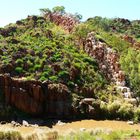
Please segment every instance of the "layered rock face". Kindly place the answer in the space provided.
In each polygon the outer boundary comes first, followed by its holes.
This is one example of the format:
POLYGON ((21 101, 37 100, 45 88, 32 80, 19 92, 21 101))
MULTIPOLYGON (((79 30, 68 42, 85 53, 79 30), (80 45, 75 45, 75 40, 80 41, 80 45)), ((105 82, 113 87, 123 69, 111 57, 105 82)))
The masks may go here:
POLYGON ((126 35, 122 36, 121 37, 121 38, 131 44, 131 46, 137 49, 140 49, 140 42, 137 42, 133 37, 126 35))
POLYGON ((6 104, 8 104, 14 106, 19 109, 27 113, 31 114, 35 116, 42 116, 54 118, 57 117, 57 118, 60 117, 61 118, 66 117, 70 114, 71 108, 71 99, 68 88, 64 85, 60 84, 49 84, 44 82, 44 83, 37 81, 26 81, 22 79, 14 79, 12 78, 7 74, 3 75, 0 75, 0 90, 1 88, 5 96, 5 100, 6 104))
POLYGON ((70 32, 71 32, 75 25, 79 23, 78 19, 77 21, 73 16, 67 14, 61 15, 58 13, 53 13, 47 17, 49 19, 57 25, 61 26, 66 30, 70 32))
POLYGON ((9 74, 3 74, 5 75, 0 75, 0 90, 4 93, 6 105, 10 105, 15 107, 24 112, 32 115, 33 116, 49 118, 71 119, 77 117, 75 116, 80 117, 79 115, 84 111, 88 117, 95 118, 97 113, 94 107, 92 107, 92 103, 96 100, 92 98, 81 98, 78 102, 78 106, 73 106, 72 103, 72 98, 69 90, 66 85, 60 84, 62 83, 56 84, 50 84, 46 82, 33 81, 33 80, 29 81, 25 81, 25 79, 19 79, 11 78, 9 74))
POLYGON ((98 41, 100 40, 96 39, 95 34, 96 33, 92 32, 87 35, 86 43, 84 49, 86 52, 87 53, 97 61, 99 65, 99 67, 101 71, 109 81, 114 83, 116 85, 116 89, 121 91, 125 99, 126 98, 132 98, 133 94, 130 89, 130 88, 126 86, 125 75, 123 71, 121 70, 119 62, 119 57, 116 52, 111 49, 104 41, 98 41))

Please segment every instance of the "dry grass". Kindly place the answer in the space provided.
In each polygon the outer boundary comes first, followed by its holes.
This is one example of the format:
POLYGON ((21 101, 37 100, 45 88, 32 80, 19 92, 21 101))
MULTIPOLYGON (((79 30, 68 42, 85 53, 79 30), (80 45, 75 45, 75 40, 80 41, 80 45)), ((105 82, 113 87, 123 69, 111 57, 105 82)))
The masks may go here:
POLYGON ((0 132, 8 132, 12 131, 19 132, 21 135, 23 139, 32 140, 37 140, 40 138, 41 140, 46 139, 55 140, 58 138, 58 134, 61 135, 66 135, 72 133, 76 133, 81 131, 81 128, 85 128, 86 131, 94 130, 98 130, 99 129, 105 131, 103 130, 119 131, 123 130, 124 131, 131 131, 140 130, 140 125, 138 124, 130 125, 126 123, 128 122, 120 121, 111 121, 107 120, 103 121, 87 120, 81 120, 83 121, 78 121, 66 123, 62 124, 64 125, 59 125, 57 124, 53 126, 54 127, 50 129, 50 128, 46 126, 42 127, 32 127, 34 126, 28 127, 21 126, 17 127, 13 127, 11 124, 1 125, 0 126, 0 132))
POLYGON ((128 122, 120 121, 112 121, 106 120, 102 121, 88 120, 81 120, 83 121, 79 121, 68 123, 67 123, 63 125, 62 126, 58 125, 53 126, 53 129, 57 130, 60 134, 63 134, 68 132, 68 134, 71 130, 78 131, 81 129, 79 128, 93 129, 98 128, 107 129, 116 130, 114 131, 119 130, 140 130, 140 125, 138 124, 130 125, 126 123, 128 122))

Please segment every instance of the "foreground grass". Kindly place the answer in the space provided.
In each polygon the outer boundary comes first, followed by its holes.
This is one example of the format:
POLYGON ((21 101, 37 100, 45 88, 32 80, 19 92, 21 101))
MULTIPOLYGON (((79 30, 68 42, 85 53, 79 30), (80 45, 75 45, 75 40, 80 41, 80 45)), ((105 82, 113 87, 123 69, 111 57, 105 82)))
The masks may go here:
POLYGON ((22 140, 22 137, 20 133, 16 131, 4 131, 6 132, 2 131, 4 132, 0 131, 0 140, 22 140))
POLYGON ((139 140, 140 138, 140 132, 138 131, 109 131, 107 130, 103 132, 102 130, 94 130, 96 131, 84 132, 80 132, 76 133, 72 132, 66 136, 62 136, 58 139, 61 140, 139 140))
POLYGON ((67 135, 59 136, 58 132, 54 131, 48 132, 43 131, 41 132, 38 131, 38 132, 30 134, 31 135, 24 136, 18 131, 11 131, 13 130, 5 131, 0 131, 0 140, 140 140, 140 132, 139 130, 127 131, 121 130, 117 131, 113 131, 109 129, 99 129, 98 127, 98 129, 83 131, 72 131, 68 134, 67 135))
POLYGON ((58 138, 58 133, 56 131, 48 132, 42 132, 44 131, 40 132, 32 133, 30 135, 26 135, 26 136, 21 134, 19 131, 14 131, 11 130, 7 131, 0 131, 0 140, 57 140, 58 138))

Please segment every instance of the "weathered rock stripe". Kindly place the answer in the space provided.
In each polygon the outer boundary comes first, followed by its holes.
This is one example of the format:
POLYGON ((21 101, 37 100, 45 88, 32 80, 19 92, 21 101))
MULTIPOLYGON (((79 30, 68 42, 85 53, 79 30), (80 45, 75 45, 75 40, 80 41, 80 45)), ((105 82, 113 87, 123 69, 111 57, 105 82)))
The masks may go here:
POLYGON ((101 71, 109 81, 114 83, 116 85, 116 89, 121 91, 125 99, 126 98, 131 98, 132 100, 133 94, 133 93, 129 87, 127 85, 126 87, 125 75, 123 71, 121 70, 119 62, 119 57, 117 53, 112 49, 104 42, 102 42, 96 39, 95 34, 96 33, 92 32, 87 35, 87 37, 86 42, 84 48, 85 52, 95 59, 98 63, 99 64, 99 68, 101 71))

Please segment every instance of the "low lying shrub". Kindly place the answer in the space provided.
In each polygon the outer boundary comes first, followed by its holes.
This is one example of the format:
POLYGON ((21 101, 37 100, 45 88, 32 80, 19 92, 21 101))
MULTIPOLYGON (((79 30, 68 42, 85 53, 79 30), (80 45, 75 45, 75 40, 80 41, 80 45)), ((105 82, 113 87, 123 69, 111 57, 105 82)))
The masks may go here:
POLYGON ((11 131, 3 132, 5 131, 0 131, 0 140, 23 140, 23 139, 20 133, 16 131, 11 131))

